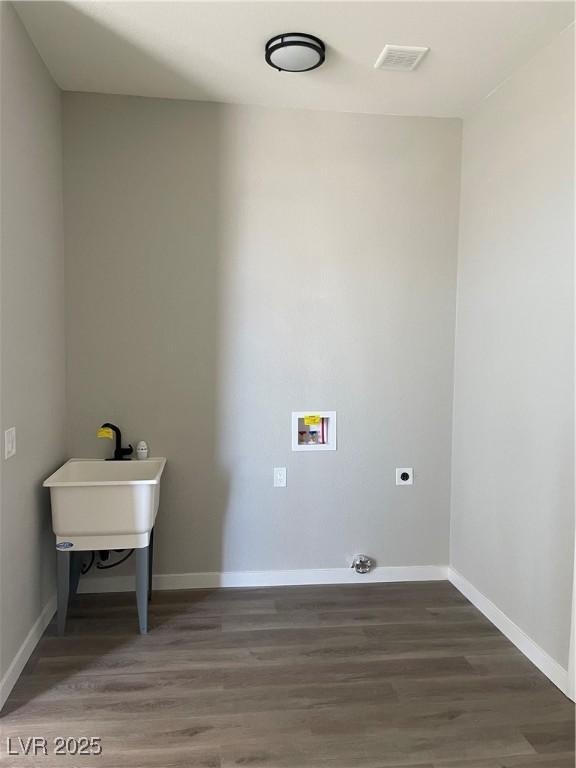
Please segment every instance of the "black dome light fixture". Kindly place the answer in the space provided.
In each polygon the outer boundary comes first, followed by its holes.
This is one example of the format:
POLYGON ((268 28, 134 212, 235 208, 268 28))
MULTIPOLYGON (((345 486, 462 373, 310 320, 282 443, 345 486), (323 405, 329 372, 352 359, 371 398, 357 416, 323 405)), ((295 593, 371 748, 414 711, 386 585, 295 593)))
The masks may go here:
POLYGON ((322 65, 325 59, 325 45, 322 40, 312 35, 304 33, 284 33, 273 37, 266 43, 265 58, 268 64, 279 71, 294 72, 303 72, 312 70, 322 65))

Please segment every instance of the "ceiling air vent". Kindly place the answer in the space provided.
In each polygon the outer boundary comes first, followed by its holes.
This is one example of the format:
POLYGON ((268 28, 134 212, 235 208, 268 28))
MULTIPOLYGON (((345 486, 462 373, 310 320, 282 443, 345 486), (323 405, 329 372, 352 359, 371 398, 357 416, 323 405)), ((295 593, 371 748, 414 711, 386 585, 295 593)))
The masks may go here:
POLYGON ((425 47, 403 46, 393 45, 386 45, 375 63, 374 67, 378 69, 384 69, 402 71, 411 71, 417 68, 422 59, 429 50, 429 48, 425 47))

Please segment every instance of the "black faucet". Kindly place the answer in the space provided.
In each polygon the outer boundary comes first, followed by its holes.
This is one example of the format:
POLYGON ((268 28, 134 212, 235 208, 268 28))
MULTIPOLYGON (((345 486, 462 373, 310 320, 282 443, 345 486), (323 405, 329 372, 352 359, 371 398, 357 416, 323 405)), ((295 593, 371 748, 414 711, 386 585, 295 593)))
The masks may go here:
POLYGON ((126 458, 133 452, 133 446, 129 444, 128 448, 122 448, 122 438, 120 429, 115 425, 107 422, 103 424, 101 428, 110 428, 115 434, 115 447, 113 459, 106 459, 109 460, 130 460, 126 458))

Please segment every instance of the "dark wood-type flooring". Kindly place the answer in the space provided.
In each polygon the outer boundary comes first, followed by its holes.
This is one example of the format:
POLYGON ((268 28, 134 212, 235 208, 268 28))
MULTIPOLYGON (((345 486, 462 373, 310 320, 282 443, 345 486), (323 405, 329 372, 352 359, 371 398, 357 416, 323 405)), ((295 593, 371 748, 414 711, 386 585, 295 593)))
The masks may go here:
POLYGON ((151 632, 139 637, 133 595, 80 595, 74 600, 65 638, 56 637, 54 625, 49 627, 7 703, 0 721, 4 765, 52 768, 233 768, 400 768, 574 768, 574 706, 447 582, 155 592, 151 606, 151 632), (96 736, 102 739, 103 753, 100 757, 55 757, 49 745, 55 736, 96 736), (49 740, 48 757, 6 757, 6 738, 41 736, 49 740))

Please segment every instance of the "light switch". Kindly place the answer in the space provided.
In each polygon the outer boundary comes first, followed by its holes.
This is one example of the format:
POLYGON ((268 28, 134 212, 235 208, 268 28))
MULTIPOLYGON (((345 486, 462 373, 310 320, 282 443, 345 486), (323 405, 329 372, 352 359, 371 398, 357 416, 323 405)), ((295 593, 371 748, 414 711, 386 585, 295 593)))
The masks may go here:
POLYGON ((4 452, 6 460, 12 457, 16 454, 16 430, 15 426, 5 430, 4 436, 5 438, 5 450, 4 452))
POLYGON ((273 471, 274 483, 274 487, 286 487, 287 481, 286 467, 275 467, 273 471))

